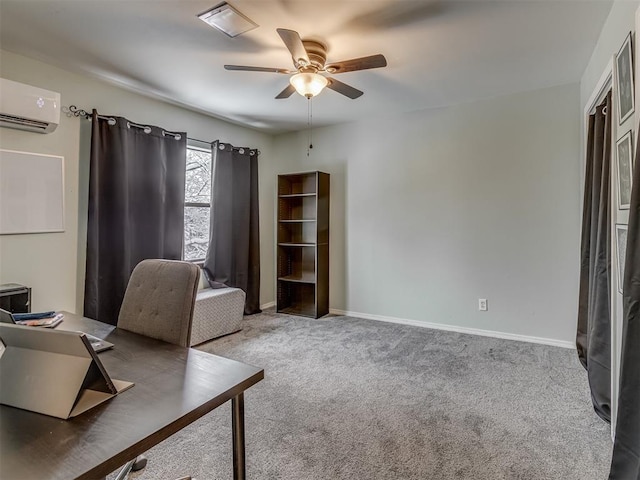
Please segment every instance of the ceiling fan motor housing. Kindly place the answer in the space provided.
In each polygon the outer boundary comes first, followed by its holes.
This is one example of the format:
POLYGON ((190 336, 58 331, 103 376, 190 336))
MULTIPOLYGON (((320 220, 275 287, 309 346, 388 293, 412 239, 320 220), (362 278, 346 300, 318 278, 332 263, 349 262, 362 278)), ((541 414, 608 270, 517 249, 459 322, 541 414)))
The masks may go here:
POLYGON ((300 72, 304 68, 312 67, 314 73, 323 70, 326 61, 327 49, 326 45, 314 40, 302 40, 302 42, 306 51, 311 65, 300 65, 300 72))

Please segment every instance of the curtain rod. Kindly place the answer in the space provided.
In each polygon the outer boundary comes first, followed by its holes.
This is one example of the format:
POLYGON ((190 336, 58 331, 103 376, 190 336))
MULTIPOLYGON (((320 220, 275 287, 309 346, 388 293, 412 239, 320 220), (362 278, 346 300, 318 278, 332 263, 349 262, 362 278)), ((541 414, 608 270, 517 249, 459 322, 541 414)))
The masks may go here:
POLYGON ((189 140, 194 141, 206 144, 211 145, 217 141, 219 140, 209 141, 205 141, 189 137, 186 138, 189 140))
MULTIPOLYGON (((69 117, 73 117, 72 116, 85 118, 90 120, 92 118, 92 114, 85 110, 81 109, 74 105, 70 105, 69 107, 64 106, 60 109, 69 117)), ((128 127, 134 127, 142 129, 147 133, 150 133, 151 129, 149 126, 134 123, 129 121, 127 124, 128 127)), ((97 118, 108 121, 110 125, 115 125, 116 121, 114 117, 103 116, 98 114, 97 118)), ((162 130, 163 134, 167 135, 171 135, 178 140, 180 139, 180 135, 173 132, 162 130)), ((208 142, 193 138, 187 137, 188 140, 194 141, 211 145, 216 141, 208 142)))
MULTIPOLYGON (((60 109, 69 117, 82 117, 86 119, 92 119, 92 114, 83 109, 78 108, 74 105, 70 105, 69 107, 64 106, 60 109)), ((129 127, 133 126, 134 127, 143 129, 146 133, 150 133, 151 129, 149 126, 145 125, 136 124, 132 122, 128 122, 127 125, 129 127)), ((220 140, 217 139, 212 141, 205 141, 195 138, 187 137, 188 140, 205 144, 212 145, 220 140)), ((114 117, 103 116, 98 114, 97 118, 108 121, 110 125, 115 125, 116 121, 114 117)), ((176 133, 162 130, 163 134, 167 135, 171 135, 178 140, 180 139, 180 135, 176 133)), ((244 149, 237 147, 233 148, 237 150, 244 150, 244 149)), ((260 155, 260 151, 256 149, 257 154, 260 155)))

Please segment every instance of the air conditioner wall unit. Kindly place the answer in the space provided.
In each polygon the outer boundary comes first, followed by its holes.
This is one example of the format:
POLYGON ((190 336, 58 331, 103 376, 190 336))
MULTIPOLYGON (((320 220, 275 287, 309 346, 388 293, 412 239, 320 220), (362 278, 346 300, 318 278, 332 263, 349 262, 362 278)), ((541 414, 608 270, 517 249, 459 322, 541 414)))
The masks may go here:
POLYGON ((5 127, 41 133, 50 133, 56 129, 60 120, 60 94, 40 88, 6 79, 0 77, 0 127, 5 127))

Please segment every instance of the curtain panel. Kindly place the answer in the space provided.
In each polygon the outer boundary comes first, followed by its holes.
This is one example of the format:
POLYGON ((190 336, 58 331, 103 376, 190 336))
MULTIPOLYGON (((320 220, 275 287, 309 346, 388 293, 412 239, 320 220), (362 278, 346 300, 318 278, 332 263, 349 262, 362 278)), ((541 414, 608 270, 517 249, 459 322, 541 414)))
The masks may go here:
POLYGON ((610 475, 609 480, 640 480, 640 159, 640 142, 637 141, 632 185, 623 286, 623 333, 621 355, 621 366, 616 430, 610 475))
POLYGON ((212 145, 213 165, 213 182, 211 212, 210 242, 203 269, 211 288, 236 287, 246 292, 245 315, 260 313, 259 301, 260 297, 260 255, 258 177, 258 153, 257 149, 237 148, 225 143, 216 142, 212 145))
POLYGON ((184 204, 186 145, 186 133, 169 132, 158 127, 136 125, 124 118, 99 116, 94 109, 92 119, 87 245, 84 316, 116 325, 121 304, 131 272, 140 261, 150 258, 181 260, 184 229, 184 204))
POLYGON ((597 414, 607 422, 611 422, 611 329, 610 298, 611 276, 610 259, 611 255, 610 196, 611 124, 611 91, 589 119, 583 211, 578 318, 576 345, 580 361, 587 371, 593 405, 597 414))

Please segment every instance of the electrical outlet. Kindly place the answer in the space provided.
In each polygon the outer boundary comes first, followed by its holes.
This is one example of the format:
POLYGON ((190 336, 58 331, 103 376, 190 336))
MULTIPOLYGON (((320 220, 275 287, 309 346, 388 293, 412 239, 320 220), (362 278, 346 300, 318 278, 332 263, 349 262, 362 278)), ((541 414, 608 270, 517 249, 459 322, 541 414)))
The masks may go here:
POLYGON ((479 299, 478 300, 478 309, 481 311, 486 311, 488 310, 488 306, 487 299, 481 299, 483 298, 479 299))

